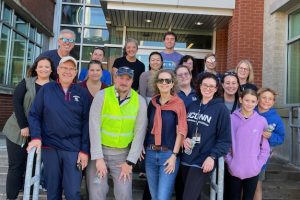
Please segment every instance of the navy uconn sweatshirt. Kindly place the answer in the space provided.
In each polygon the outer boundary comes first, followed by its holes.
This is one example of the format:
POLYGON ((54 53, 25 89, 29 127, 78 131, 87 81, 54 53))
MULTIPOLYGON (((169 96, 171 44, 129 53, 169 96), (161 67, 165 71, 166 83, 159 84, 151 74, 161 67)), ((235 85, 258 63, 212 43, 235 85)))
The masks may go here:
POLYGON ((228 110, 224 104, 222 98, 215 98, 210 101, 205 105, 201 105, 200 101, 195 101, 189 106, 187 110, 188 133, 187 137, 192 138, 194 134, 198 125, 198 133, 200 133, 201 140, 200 143, 196 143, 192 151, 191 155, 184 154, 183 152, 181 161, 183 165, 198 167, 201 167, 205 159, 209 156, 211 156, 217 159, 218 157, 225 156, 228 152, 231 145, 231 135, 230 114, 228 110))
POLYGON ((89 129, 88 125, 89 121, 89 107, 90 107, 88 95, 88 91, 77 84, 72 84, 66 93, 63 90, 59 82, 52 82, 44 85, 37 94, 30 111, 29 116, 29 124, 31 136, 32 139, 41 139, 43 147, 47 147, 62 150, 74 152, 80 152, 89 153, 89 129))

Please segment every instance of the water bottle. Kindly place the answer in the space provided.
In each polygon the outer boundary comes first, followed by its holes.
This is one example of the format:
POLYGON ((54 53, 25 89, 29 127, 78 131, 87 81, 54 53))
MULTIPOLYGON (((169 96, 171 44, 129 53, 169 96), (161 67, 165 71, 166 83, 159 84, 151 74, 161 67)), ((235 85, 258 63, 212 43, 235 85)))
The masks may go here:
POLYGON ((189 140, 191 141, 191 145, 190 149, 185 149, 184 151, 187 155, 191 155, 192 153, 192 151, 195 145, 196 141, 193 139, 189 140))
POLYGON ((266 131, 270 133, 272 133, 274 130, 276 126, 276 124, 274 123, 270 124, 265 128, 265 132, 266 131))

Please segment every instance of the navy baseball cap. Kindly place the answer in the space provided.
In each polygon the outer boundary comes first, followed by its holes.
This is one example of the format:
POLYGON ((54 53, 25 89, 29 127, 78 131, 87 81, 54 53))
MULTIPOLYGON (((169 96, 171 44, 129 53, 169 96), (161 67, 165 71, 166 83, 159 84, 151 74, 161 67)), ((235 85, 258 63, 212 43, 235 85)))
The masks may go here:
POLYGON ((134 74, 134 70, 133 70, 126 66, 122 66, 124 67, 121 67, 117 70, 116 75, 118 76, 127 75, 131 78, 133 78, 134 74))

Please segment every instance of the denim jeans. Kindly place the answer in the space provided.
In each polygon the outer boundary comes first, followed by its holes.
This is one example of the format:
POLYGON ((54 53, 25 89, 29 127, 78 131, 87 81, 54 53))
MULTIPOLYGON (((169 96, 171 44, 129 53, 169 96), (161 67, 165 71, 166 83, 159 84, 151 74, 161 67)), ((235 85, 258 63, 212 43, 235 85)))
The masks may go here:
POLYGON ((175 181, 177 173, 178 173, 179 165, 179 158, 176 159, 176 165, 174 173, 169 174, 165 173, 164 169, 165 169, 164 163, 165 163, 167 159, 169 159, 172 154, 171 150, 165 152, 159 151, 155 151, 148 148, 147 148, 146 152, 145 163, 147 178, 151 195, 152 196, 152 200, 167 200, 171 199, 172 194, 175 181))

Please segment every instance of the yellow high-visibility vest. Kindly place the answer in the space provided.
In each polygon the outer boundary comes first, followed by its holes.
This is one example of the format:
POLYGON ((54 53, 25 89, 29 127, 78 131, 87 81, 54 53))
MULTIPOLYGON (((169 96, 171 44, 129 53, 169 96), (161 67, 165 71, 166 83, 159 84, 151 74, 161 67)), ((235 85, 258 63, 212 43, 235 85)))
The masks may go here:
POLYGON ((120 148, 124 148, 128 146, 132 142, 134 135, 134 131, 136 119, 138 113, 139 105, 138 93, 131 89, 131 95, 129 101, 120 105, 116 96, 114 86, 104 89, 104 101, 102 111, 102 125, 100 129, 101 133, 101 138, 102 144, 109 147, 120 148))

